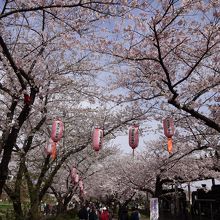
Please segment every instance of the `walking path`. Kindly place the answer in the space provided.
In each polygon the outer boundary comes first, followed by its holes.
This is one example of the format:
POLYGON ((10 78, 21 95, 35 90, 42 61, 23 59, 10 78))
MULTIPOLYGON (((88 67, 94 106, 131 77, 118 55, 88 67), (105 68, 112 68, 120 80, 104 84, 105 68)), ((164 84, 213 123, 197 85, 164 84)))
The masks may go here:
MULTIPOLYGON (((160 216, 159 219, 160 220, 211 220, 211 218, 210 217, 200 216, 202 217, 196 216, 191 217, 193 216, 173 216, 169 214, 164 214, 160 216)), ((215 218, 212 220, 219 220, 219 218, 215 218)))

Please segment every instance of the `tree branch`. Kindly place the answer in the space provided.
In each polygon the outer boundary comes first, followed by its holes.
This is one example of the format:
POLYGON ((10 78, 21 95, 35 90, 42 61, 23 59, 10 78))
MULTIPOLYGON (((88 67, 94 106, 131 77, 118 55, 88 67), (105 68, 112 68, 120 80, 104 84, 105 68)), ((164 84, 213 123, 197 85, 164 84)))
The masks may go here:
POLYGON ((8 60, 15 73, 17 76, 22 88, 22 90, 25 90, 26 89, 26 85, 22 77, 22 75, 19 69, 15 63, 15 62, 12 57, 3 39, 1 35, 0 36, 0 44, 2 48, 3 52, 3 53, 8 60))
POLYGON ((95 4, 104 5, 118 5, 118 3, 114 3, 111 1, 107 2, 99 1, 91 1, 83 3, 80 1, 79 3, 73 4, 58 4, 52 5, 40 6, 28 8, 22 7, 24 8, 15 9, 13 10, 0 15, 0 19, 4 18, 17 13, 26 12, 36 11, 49 9, 56 8, 67 8, 82 7, 91 10, 95 11, 102 14, 109 15, 109 12, 104 12, 100 10, 96 9, 89 5, 95 4))

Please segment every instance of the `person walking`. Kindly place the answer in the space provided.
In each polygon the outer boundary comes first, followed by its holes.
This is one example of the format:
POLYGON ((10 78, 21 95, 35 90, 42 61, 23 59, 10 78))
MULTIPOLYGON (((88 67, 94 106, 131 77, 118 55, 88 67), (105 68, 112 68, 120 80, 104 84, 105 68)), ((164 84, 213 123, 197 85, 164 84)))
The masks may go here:
POLYGON ((78 213, 78 216, 80 220, 88 220, 88 213, 87 209, 85 205, 83 205, 80 209, 78 213))
POLYGON ((90 210, 89 211, 89 220, 98 220, 98 214, 97 214, 95 206, 92 206, 90 210))
POLYGON ((128 208, 127 207, 123 205, 124 206, 120 206, 119 208, 118 215, 118 220, 128 220, 128 208))
POLYGON ((109 220, 109 213, 106 207, 103 207, 102 211, 100 215, 100 220, 109 220))
POLYGON ((137 209, 138 208, 132 207, 132 212, 131 213, 130 220, 140 220, 140 214, 137 209))

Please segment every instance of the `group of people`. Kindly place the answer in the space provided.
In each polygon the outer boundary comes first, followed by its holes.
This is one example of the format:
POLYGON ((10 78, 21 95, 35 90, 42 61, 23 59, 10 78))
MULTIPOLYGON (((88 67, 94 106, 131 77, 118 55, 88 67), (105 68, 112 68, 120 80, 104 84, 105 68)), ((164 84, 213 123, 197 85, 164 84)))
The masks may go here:
POLYGON ((119 207, 118 214, 118 220, 140 220, 140 214, 137 208, 136 207, 132 207, 131 212, 129 217, 128 210, 128 208, 124 206, 121 207, 119 207))
MULTIPOLYGON (((100 208, 101 209, 95 207, 95 205, 94 205, 90 207, 86 207, 85 205, 83 206, 82 206, 78 213, 78 216, 80 220, 112 220, 112 214, 106 207, 100 208)), ((128 209, 125 207, 119 208, 118 216, 118 220, 140 220, 140 214, 136 208, 134 207, 132 208, 130 216, 128 214, 128 209)))
POLYGON ((104 207, 100 209, 96 209, 96 208, 97 207, 93 206, 87 208, 86 206, 82 206, 78 213, 78 216, 80 220, 111 220, 111 217, 109 212, 107 208, 105 207, 104 207))

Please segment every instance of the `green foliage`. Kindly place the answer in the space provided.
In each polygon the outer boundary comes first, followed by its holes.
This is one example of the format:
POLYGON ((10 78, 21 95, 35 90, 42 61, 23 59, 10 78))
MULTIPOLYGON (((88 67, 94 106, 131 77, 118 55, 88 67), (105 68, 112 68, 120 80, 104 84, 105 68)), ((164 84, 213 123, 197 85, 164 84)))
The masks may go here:
POLYGON ((0 220, 6 220, 6 219, 8 220, 13 219, 13 208, 11 203, 5 202, 1 202, 0 205, 0 220))
POLYGON ((12 208, 12 204, 11 203, 3 202, 1 203, 0 204, 0 211, 12 208))

